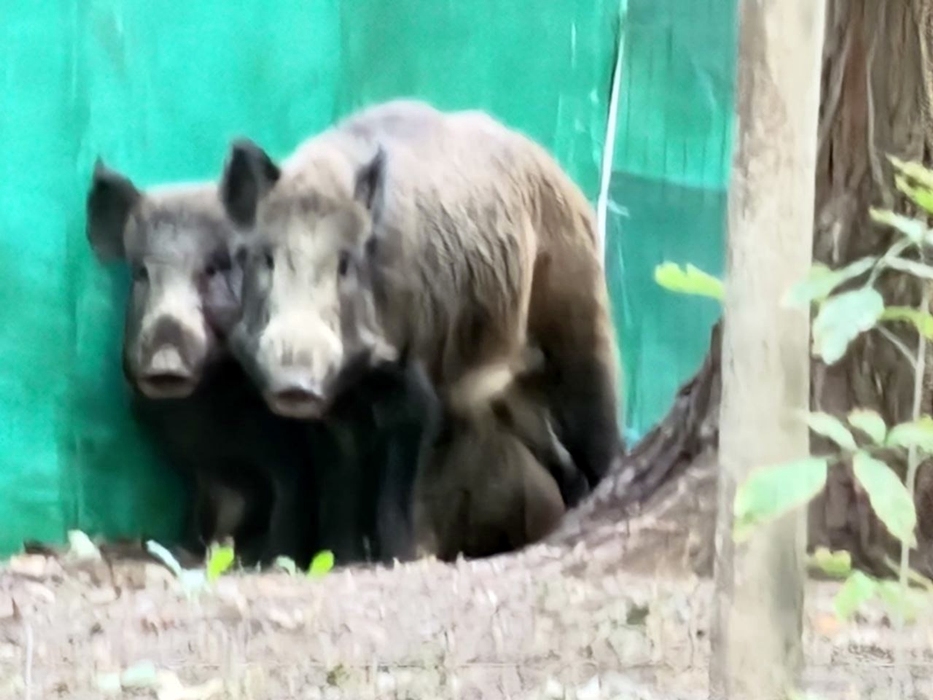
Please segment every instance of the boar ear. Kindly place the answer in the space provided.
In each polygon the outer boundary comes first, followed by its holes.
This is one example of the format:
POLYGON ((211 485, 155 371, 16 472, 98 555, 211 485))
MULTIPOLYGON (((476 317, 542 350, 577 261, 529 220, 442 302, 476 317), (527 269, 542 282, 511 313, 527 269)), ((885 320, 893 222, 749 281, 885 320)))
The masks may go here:
POLYGON ((221 199, 228 214, 235 223, 248 227, 254 224, 259 201, 275 184, 281 176, 281 170, 261 147, 247 139, 237 139, 232 143, 222 177, 220 188, 221 199))
POLYGON ((354 196, 370 213, 374 222, 378 221, 381 215, 383 202, 386 161, 386 152, 382 146, 378 144, 375 155, 357 171, 354 191, 354 196))
POLYGON ((86 235, 95 253, 101 261, 106 262, 124 257, 124 231, 132 209, 142 196, 140 192, 128 178, 106 167, 99 157, 95 163, 90 190, 87 196, 86 207, 86 235))

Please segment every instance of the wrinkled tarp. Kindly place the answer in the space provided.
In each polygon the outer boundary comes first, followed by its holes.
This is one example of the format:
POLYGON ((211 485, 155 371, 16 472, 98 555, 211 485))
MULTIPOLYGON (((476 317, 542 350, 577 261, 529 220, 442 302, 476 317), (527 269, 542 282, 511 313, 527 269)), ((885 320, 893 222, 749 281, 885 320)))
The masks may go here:
MULTIPOLYGON (((60 542, 71 527, 112 536, 143 534, 170 540, 180 523, 178 482, 158 464, 128 418, 119 354, 126 272, 97 265, 84 239, 84 196, 97 155, 144 186, 167 180, 215 179, 231 137, 247 134, 281 157, 303 139, 364 104, 402 96, 427 98, 441 108, 484 108, 548 146, 595 203, 619 29, 619 4, 602 0, 461 0, 284 0, 277 3, 170 0, 154 3, 95 0, 71 3, 0 2, 0 314, 0 555, 18 549, 24 538, 60 542)), ((734 33, 734 0, 710 0, 676 8, 674 0, 630 0, 623 23, 624 55, 606 260, 627 375, 625 390, 628 429, 637 436, 663 414, 678 383, 693 370, 705 350, 706 331, 719 310, 660 291, 650 278, 654 265, 664 259, 693 262, 715 273, 721 268, 723 189, 727 170, 734 33)))

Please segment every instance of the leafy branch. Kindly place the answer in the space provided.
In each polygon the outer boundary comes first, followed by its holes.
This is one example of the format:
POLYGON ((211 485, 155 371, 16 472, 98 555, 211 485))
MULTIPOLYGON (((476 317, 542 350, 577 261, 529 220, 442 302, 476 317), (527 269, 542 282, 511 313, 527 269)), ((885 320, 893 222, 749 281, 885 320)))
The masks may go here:
MULTIPOLYGON (((933 244, 933 233, 926 223, 926 215, 933 214, 933 172, 920 165, 889 158, 896 172, 895 185, 925 216, 915 218, 887 210, 871 209, 870 215, 874 222, 899 234, 883 255, 861 258, 837 270, 815 263, 807 277, 788 291, 781 303, 786 308, 816 307, 812 323, 812 354, 829 366, 840 361, 858 336, 875 330, 894 345, 915 374, 913 414, 911 420, 889 427, 880 413, 859 407, 843 418, 820 412, 809 412, 802 416, 812 432, 829 440, 836 448, 831 454, 760 467, 737 490, 734 505, 736 541, 746 539, 759 526, 807 504, 824 489, 830 469, 850 463, 855 478, 868 497, 872 509, 888 531, 902 543, 902 557, 896 566, 899 582, 880 580, 852 568, 849 554, 818 550, 811 562, 827 574, 846 579, 836 598, 837 615, 848 618, 861 604, 877 596, 900 621, 913 618, 915 610, 933 595, 933 584, 909 569, 909 550, 917 545, 915 534, 917 515, 914 503, 914 486, 921 455, 933 455, 933 418, 921 414, 920 403, 927 340, 933 339, 929 284, 920 307, 888 306, 876 286, 883 273, 905 274, 924 281, 933 281, 933 267, 925 263, 924 251, 933 244), (918 333, 918 347, 912 351, 890 328, 905 323, 912 325, 918 333), (905 485, 887 461, 906 450, 908 467, 905 485), (909 587, 911 583, 924 589, 923 594, 909 587)), ((669 261, 655 268, 655 280, 664 289, 723 300, 724 288, 722 281, 688 264, 684 269, 669 261)))

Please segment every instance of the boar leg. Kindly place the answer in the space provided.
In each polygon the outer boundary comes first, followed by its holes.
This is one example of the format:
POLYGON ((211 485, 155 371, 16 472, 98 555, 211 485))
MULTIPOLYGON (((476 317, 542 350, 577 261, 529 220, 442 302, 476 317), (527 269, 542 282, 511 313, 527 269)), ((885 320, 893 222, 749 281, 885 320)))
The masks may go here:
POLYGON ((196 473, 194 478, 189 480, 183 539, 180 546, 186 553, 198 561, 203 562, 207 553, 207 548, 214 536, 217 516, 210 490, 209 480, 204 474, 196 473))
MULTIPOLYGON (((383 439, 376 457, 378 470, 372 482, 378 489, 374 503, 376 513, 374 538, 377 542, 378 556, 385 564, 393 560, 406 561, 414 559, 416 542, 413 506, 415 482, 419 469, 431 456, 440 431, 442 417, 440 400, 424 369, 418 363, 400 368, 391 368, 380 398, 375 404, 375 418, 383 439)), ((374 379, 380 379, 378 368, 374 379)))
POLYGON ((270 566, 278 556, 290 557, 300 569, 308 568, 312 555, 314 514, 314 489, 298 474, 277 474, 274 480, 274 501, 272 506, 267 537, 259 560, 262 566, 270 566))
MULTIPOLYGON (((544 352, 546 360, 543 380, 547 403, 558 437, 586 478, 590 490, 596 486, 624 453, 624 445, 618 421, 618 375, 616 345, 604 275, 595 256, 582 254, 570 246, 554 254, 562 263, 562 275, 546 275, 546 266, 535 276, 528 321, 528 335, 544 352), (593 288, 580 287, 587 280, 595 280, 593 288)), ((577 504, 573 494, 561 493, 569 507, 577 504)))
POLYGON ((241 520, 234 532, 234 538, 237 555, 243 566, 252 567, 260 562, 269 531, 274 500, 274 494, 270 492, 252 490, 244 493, 245 501, 241 520))
POLYGON ((315 469, 320 487, 316 496, 319 500, 320 534, 320 547, 333 553, 336 563, 343 565, 368 561, 372 552, 372 542, 367 542, 371 528, 364 521, 365 510, 362 501, 362 489, 365 477, 363 469, 368 442, 374 437, 361 428, 367 427, 368 423, 358 421, 358 417, 342 411, 327 418, 327 444, 320 444, 315 454, 315 469))

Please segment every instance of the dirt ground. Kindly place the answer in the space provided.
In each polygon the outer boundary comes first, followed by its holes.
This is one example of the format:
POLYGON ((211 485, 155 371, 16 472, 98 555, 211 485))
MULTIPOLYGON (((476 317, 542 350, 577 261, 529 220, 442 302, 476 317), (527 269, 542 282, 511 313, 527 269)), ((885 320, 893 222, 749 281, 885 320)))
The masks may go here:
MULTIPOLYGON (((77 562, 40 555, 22 555, 0 568, 0 699, 137 697, 173 700, 216 698, 272 699, 409 698, 414 700, 471 699, 705 699, 711 582, 692 577, 666 581, 622 573, 617 563, 581 547, 570 550, 540 545, 519 554, 492 560, 447 565, 428 560, 389 569, 336 570, 317 580, 282 573, 226 575, 195 595, 186 593, 174 575, 161 564, 126 559, 77 562)), ((873 608, 852 623, 839 624, 831 612, 835 584, 811 583, 808 593, 806 636, 806 687, 824 698, 889 698, 895 636, 880 609, 873 608)), ((904 636, 913 681, 902 698, 933 698, 933 623, 921 619, 904 636)))

